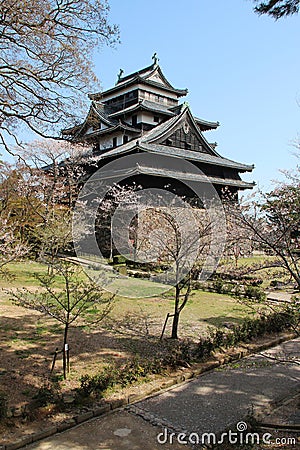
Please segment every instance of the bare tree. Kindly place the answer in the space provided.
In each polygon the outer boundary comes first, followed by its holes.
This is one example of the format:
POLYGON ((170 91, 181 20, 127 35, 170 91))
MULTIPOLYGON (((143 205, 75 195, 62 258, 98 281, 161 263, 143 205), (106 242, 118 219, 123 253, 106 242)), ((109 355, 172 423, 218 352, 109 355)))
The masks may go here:
POLYGON ((70 327, 80 320, 83 323, 92 324, 99 323, 111 311, 113 296, 105 295, 100 283, 87 278, 82 269, 75 265, 69 262, 57 260, 54 262, 52 259, 50 262, 52 269, 48 275, 41 275, 37 274, 36 277, 40 283, 41 288, 34 293, 32 290, 22 289, 10 292, 12 299, 17 305, 43 313, 51 317, 64 326, 62 351, 63 355, 63 374, 65 379, 68 371, 67 357, 68 351, 68 337, 70 327), (57 286, 57 279, 61 279, 63 286, 61 289, 57 286))
POLYGON ((71 247, 72 240, 71 223, 72 209, 78 193, 78 184, 81 178, 85 173, 83 166, 89 164, 88 148, 78 145, 72 145, 68 142, 49 139, 34 141, 26 145, 19 153, 21 160, 26 162, 21 168, 23 174, 22 181, 22 193, 26 200, 26 205, 36 219, 30 236, 35 242, 35 249, 40 255, 51 254, 54 259, 59 251, 64 251, 71 247))
POLYGON ((131 188, 127 193, 122 189, 121 205, 116 209, 112 220, 113 238, 121 254, 126 255, 128 259, 133 259, 136 263, 149 264, 153 266, 162 265, 166 267, 163 273, 150 276, 152 281, 163 283, 170 286, 174 286, 174 306, 171 337, 177 340, 180 314, 188 302, 191 291, 191 281, 196 272, 200 271, 209 251, 211 240, 211 230, 212 222, 206 213, 204 209, 191 208, 184 200, 166 191, 162 194, 154 189, 142 191, 136 191, 134 200, 134 192, 131 188))
POLYGON ((104 44, 113 45, 118 39, 118 27, 109 25, 108 18, 109 5, 106 0, 0 0, 0 85, 0 145, 11 153, 11 139, 18 143, 18 136, 22 126, 42 136, 57 136, 61 128, 72 125, 82 110, 82 100, 81 93, 87 93, 97 81, 92 69, 92 51, 98 46, 104 44))
POLYGON ((87 166, 89 163, 88 148, 79 145, 75 146, 65 141, 47 139, 40 141, 35 141, 25 145, 23 149, 19 149, 20 161, 14 165, 4 163, 0 164, 0 214, 3 224, 2 228, 3 236, 2 241, 7 257, 9 248, 17 250, 16 246, 12 244, 12 239, 19 244, 18 249, 28 247, 37 256, 43 257, 51 255, 54 259, 60 251, 64 252, 72 249, 72 233, 71 229, 72 207, 77 197, 79 181, 85 172, 83 165, 87 166))
POLYGON ((30 247, 25 239, 23 239, 22 232, 24 225, 27 221, 28 217, 26 209, 22 203, 17 193, 17 186, 19 178, 14 169, 9 163, 0 163, 0 219, 1 223, 0 234, 0 274, 3 276, 8 276, 9 272, 6 266, 11 262, 18 260, 26 255, 29 251, 30 247))
POLYGON ((287 173, 288 177, 286 181, 278 184, 270 193, 262 193, 255 199, 246 200, 238 204, 230 202, 228 205, 227 213, 232 216, 240 228, 243 229, 253 246, 265 251, 268 254, 274 256, 256 265, 252 270, 259 270, 272 267, 283 268, 289 275, 296 285, 300 290, 300 229, 299 225, 300 221, 300 192, 299 169, 294 173, 287 173))
POLYGON ((138 242, 138 258, 142 253, 142 258, 146 258, 146 260, 156 259, 158 262, 170 265, 169 273, 162 276, 156 276, 158 282, 160 278, 172 284, 175 290, 174 297, 174 304, 171 337, 173 339, 178 339, 178 331, 180 315, 187 304, 191 293, 193 278, 197 278, 197 274, 201 271, 201 267, 208 254, 211 240, 211 229, 212 223, 204 210, 188 210, 188 215, 186 208, 182 205, 170 205, 147 209, 139 215, 139 227, 137 231, 138 242))
POLYGON ((7 268, 7 265, 12 262, 19 260, 28 254, 30 247, 20 240, 13 225, 8 222, 7 219, 2 219, 0 214, 1 225, 0 236, 0 276, 9 277, 10 273, 7 268))
POLYGON ((227 235, 225 251, 225 255, 233 259, 236 271, 238 268, 238 262, 240 258, 248 256, 252 254, 253 249, 251 235, 249 235, 249 231, 243 227, 241 227, 239 219, 236 215, 232 214, 227 214, 227 235))

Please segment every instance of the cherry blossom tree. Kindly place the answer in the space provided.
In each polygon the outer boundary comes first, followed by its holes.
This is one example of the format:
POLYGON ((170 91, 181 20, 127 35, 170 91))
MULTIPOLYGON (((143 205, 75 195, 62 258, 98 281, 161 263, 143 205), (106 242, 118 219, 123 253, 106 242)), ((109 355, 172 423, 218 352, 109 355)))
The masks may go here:
POLYGON ((28 212, 20 200, 17 193, 18 189, 17 185, 19 180, 15 171, 11 165, 0 161, 0 219, 1 223, 0 236, 0 274, 3 276, 9 276, 9 272, 7 269, 7 265, 11 262, 18 260, 26 255, 30 248, 26 240, 22 238, 22 231, 26 225, 28 218, 27 212, 28 212))
POLYGON ((260 249, 273 256, 254 266, 252 270, 259 270, 272 267, 283 268, 289 275, 296 285, 300 290, 300 192, 300 173, 298 168, 293 172, 286 172, 286 181, 277 184, 273 190, 267 193, 260 193, 256 199, 249 199, 239 203, 229 203, 227 213, 231 216, 238 226, 251 242, 253 246, 260 249))

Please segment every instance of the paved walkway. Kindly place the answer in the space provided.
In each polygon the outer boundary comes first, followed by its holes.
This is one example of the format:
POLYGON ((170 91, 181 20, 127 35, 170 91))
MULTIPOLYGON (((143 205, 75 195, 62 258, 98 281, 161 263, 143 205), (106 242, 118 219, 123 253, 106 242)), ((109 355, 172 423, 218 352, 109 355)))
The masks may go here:
POLYGON ((267 294, 267 300, 277 302, 283 303, 287 303, 291 301, 291 300, 294 296, 295 295, 287 292, 273 291, 268 293, 267 294))
MULTIPOLYGON (((176 442, 171 445, 169 441, 164 445, 157 443, 157 435, 166 428, 187 433, 196 433, 200 436, 204 433, 218 433, 229 427, 235 432, 238 423, 244 420, 246 416, 252 409, 262 408, 271 402, 277 401, 300 389, 300 366, 292 363, 278 363, 275 357, 284 360, 291 357, 300 360, 300 337, 280 345, 261 354, 245 358, 233 364, 202 375, 198 378, 153 397, 139 402, 120 411, 92 420, 73 429, 38 442, 26 448, 30 449, 47 450, 51 449, 62 450, 97 449, 108 450, 152 450, 163 449, 174 450, 187 448, 187 446, 176 442)), ((164 442, 164 433, 159 439, 164 442)))

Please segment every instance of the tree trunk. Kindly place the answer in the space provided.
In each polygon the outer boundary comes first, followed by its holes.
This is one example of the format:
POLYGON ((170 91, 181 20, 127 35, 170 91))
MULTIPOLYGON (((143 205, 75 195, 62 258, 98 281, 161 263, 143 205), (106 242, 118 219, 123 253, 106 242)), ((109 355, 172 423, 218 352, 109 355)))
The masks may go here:
POLYGON ((180 293, 180 289, 178 285, 176 285, 175 288, 175 298, 174 315, 173 319, 172 328, 171 338, 174 339, 178 339, 178 330, 179 318, 180 312, 179 307, 180 293))
POLYGON ((179 317, 179 313, 178 311, 174 313, 173 321, 172 325, 172 329, 171 338, 174 339, 178 339, 178 331, 179 317))

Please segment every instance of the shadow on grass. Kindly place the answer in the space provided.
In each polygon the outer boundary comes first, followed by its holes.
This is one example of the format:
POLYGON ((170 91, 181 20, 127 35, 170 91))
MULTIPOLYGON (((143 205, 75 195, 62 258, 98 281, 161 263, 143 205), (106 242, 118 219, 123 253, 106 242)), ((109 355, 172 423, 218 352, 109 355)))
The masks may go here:
POLYGON ((209 325, 216 327, 223 327, 227 328, 234 325, 238 325, 242 323, 244 319, 243 317, 223 316, 220 316, 216 317, 211 317, 203 319, 203 322, 209 325))
MULTIPOLYGON (((8 393, 11 405, 30 401, 44 383, 51 378, 50 370, 55 349, 61 349, 63 340, 63 326, 43 315, 35 312, 29 313, 22 308, 18 308, 14 317, 0 316, 0 378, 1 390, 8 393)), ((167 338, 170 330, 167 330, 164 340, 160 342, 159 338, 163 323, 163 318, 147 318, 145 313, 138 314, 103 322, 103 327, 95 329, 83 326, 70 327, 69 340, 71 370, 69 378, 63 387, 65 392, 79 385, 79 380, 82 375, 99 373, 104 365, 121 365, 134 357, 141 359, 166 357, 173 347, 174 342, 167 338)), ((208 325, 219 326, 225 323, 240 323, 242 319, 229 316, 221 316, 219 317, 211 317, 202 322, 208 325)), ((62 374, 62 355, 59 353, 53 374, 55 379, 60 379, 62 374)), ((197 341, 201 337, 199 333, 193 340, 197 341)))

